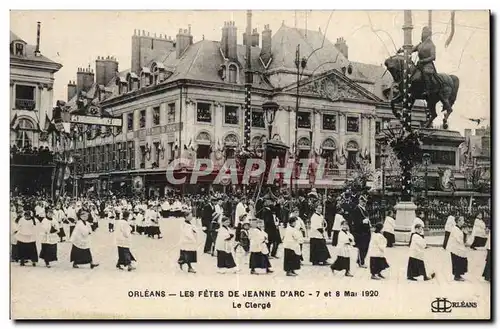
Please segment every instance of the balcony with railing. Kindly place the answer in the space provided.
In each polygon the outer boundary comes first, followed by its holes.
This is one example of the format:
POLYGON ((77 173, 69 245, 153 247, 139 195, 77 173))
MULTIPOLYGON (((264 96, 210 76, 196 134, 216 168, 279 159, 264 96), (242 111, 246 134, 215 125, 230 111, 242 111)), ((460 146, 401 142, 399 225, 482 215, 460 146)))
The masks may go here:
POLYGON ((36 101, 31 99, 22 99, 16 98, 15 101, 15 108, 19 110, 26 110, 31 111, 35 109, 36 107, 36 101))

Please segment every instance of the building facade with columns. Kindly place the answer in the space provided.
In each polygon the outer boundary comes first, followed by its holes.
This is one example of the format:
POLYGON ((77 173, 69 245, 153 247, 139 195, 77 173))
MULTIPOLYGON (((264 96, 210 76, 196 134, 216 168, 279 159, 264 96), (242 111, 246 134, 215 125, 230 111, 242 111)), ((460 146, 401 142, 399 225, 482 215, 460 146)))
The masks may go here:
MULTIPOLYGON (((119 72, 117 62, 115 76, 101 77, 105 72, 96 65, 97 80, 90 84, 86 93, 72 94, 72 100, 84 98, 89 103, 97 103, 101 110, 123 119, 123 126, 116 129, 96 127, 94 132, 88 131, 77 145, 83 155, 83 178, 100 189, 133 186, 139 179, 148 192, 162 194, 166 185, 165 172, 170 162, 177 157, 198 158, 210 158, 217 163, 223 163, 225 158, 232 158, 244 141, 245 72, 250 69, 253 75, 251 94, 251 145, 258 148, 268 133, 262 103, 273 101, 279 104, 271 133, 292 149, 298 148, 299 158, 308 158, 314 153, 326 159, 327 172, 324 179, 316 182, 318 187, 339 187, 363 161, 374 169, 380 164, 379 153, 374 138, 393 117, 388 101, 391 79, 382 66, 349 61, 347 41, 340 37, 334 45, 319 32, 288 27, 284 23, 275 34, 266 25, 261 35, 254 29, 248 44, 237 44, 237 29, 234 22, 225 22, 220 41, 202 40, 194 42, 190 29, 180 30, 175 38, 152 35, 143 31, 136 31, 132 37, 132 69, 119 72), (299 68, 299 85, 297 89, 297 71, 294 54, 300 46, 300 58, 308 58, 304 69, 299 68), (251 59, 249 69, 246 59, 246 47, 250 47, 251 59), (297 91, 299 96, 298 112, 296 112, 297 91)), ((425 120, 425 112, 417 106, 412 117, 416 124, 425 120)))
POLYGON ((47 118, 52 118, 54 74, 59 71, 62 65, 53 61, 42 55, 40 48, 39 38, 40 34, 40 25, 38 25, 38 30, 37 45, 30 45, 10 30, 10 110, 11 146, 15 145, 17 149, 23 149, 29 147, 51 146, 48 140, 48 135, 43 133, 48 123, 47 118))

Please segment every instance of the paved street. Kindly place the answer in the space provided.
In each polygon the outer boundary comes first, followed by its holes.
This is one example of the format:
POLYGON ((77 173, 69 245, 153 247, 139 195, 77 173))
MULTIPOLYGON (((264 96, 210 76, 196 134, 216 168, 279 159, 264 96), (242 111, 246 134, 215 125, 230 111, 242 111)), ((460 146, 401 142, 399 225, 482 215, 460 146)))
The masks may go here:
MULTIPOLYGON (((23 268, 13 262, 11 267, 12 309, 14 318, 253 318, 307 318, 314 314, 316 318, 350 319, 372 318, 484 318, 489 317, 490 285, 481 278, 486 250, 469 251, 469 273, 465 275, 466 282, 461 283, 452 281, 450 255, 441 248, 432 247, 427 250, 427 267, 437 272, 436 280, 428 282, 410 282, 406 280, 407 247, 398 247, 387 250, 387 258, 390 265, 386 281, 372 281, 368 270, 353 266, 353 278, 343 277, 340 273, 333 275, 328 267, 312 267, 308 261, 308 245, 304 245, 305 262, 297 277, 286 277, 282 269, 282 259, 271 260, 275 273, 268 275, 251 275, 243 260, 238 260, 242 269, 239 274, 216 274, 216 259, 199 251, 195 274, 182 273, 177 266, 179 229, 181 222, 177 220, 164 220, 160 225, 165 237, 161 240, 154 240, 141 236, 133 236, 131 249, 138 262, 136 272, 119 271, 115 267, 117 256, 112 235, 107 232, 107 223, 103 222, 91 241, 94 259, 102 265, 93 270, 87 268, 73 269, 69 261, 70 243, 59 243, 59 263, 49 270, 40 264, 36 267, 27 266, 23 268), (458 308, 449 313, 431 313, 430 303, 438 297, 445 297, 452 301, 477 302, 477 308, 458 308), (258 290, 275 290, 279 297, 254 298, 228 297, 228 290, 258 290), (167 297, 128 298, 129 291, 147 291, 164 290, 167 297), (246 301, 271 303, 271 309, 233 308, 233 303, 245 305, 246 301), (305 297, 279 298, 280 291, 303 290, 305 297), (198 291, 223 291, 225 297, 217 298, 198 297, 198 291), (378 291, 378 296, 362 297, 363 290, 378 291), (194 291, 195 298, 179 297, 182 291, 194 291), (344 297, 345 290, 357 293, 355 297, 344 297), (336 291, 341 294, 335 298, 336 291), (169 292, 177 296, 168 296, 169 292)), ((200 233, 200 249, 205 236, 200 233)))

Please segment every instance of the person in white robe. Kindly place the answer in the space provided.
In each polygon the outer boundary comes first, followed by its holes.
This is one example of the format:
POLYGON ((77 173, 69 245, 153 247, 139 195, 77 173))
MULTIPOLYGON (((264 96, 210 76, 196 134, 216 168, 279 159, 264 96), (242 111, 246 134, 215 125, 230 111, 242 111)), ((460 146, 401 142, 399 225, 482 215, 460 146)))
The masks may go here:
POLYGON ((409 250, 409 256, 407 270, 407 279, 411 281, 417 281, 417 277, 422 276, 425 281, 431 280, 435 277, 435 273, 431 273, 430 278, 427 274, 424 260, 425 250, 427 246, 423 234, 423 227, 418 224, 415 227, 415 233, 413 233, 409 250))
POLYGON ((153 238, 152 233, 152 228, 153 222, 156 218, 156 212, 154 211, 154 207, 152 203, 148 204, 148 208, 145 213, 144 218, 144 222, 146 235, 150 238, 153 238))
POLYGON ((386 269, 390 267, 386 259, 385 254, 385 250, 387 246, 387 241, 381 232, 383 227, 383 223, 376 223, 375 226, 375 230, 371 238, 368 253, 370 256, 370 266, 371 278, 375 280, 384 279, 385 277, 380 273, 386 269))
POLYGON ((318 203, 316 207, 315 212, 311 217, 310 221, 311 223, 310 236, 309 234, 310 242, 310 261, 313 265, 331 265, 326 261, 330 258, 330 254, 327 247, 326 243, 325 234, 326 222, 322 214, 322 205, 318 203))
POLYGON ((234 233, 230 231, 229 227, 230 223, 230 219, 224 216, 221 220, 222 224, 218 231, 217 237, 215 243, 215 249, 217 253, 217 267, 219 273, 226 273, 227 271, 231 271, 236 272, 236 264, 232 252, 233 249, 234 233))
POLYGON ((245 197, 237 204, 235 212, 235 220, 234 225, 236 232, 235 242, 239 242, 240 234, 242 227, 241 221, 243 220, 243 217, 247 215, 247 210, 245 197))
POLYGON ((301 269, 301 256, 302 254, 301 247, 304 241, 304 238, 300 230, 296 227, 297 221, 297 217, 293 216, 289 218, 283 242, 284 252, 284 262, 283 264, 284 270, 287 276, 295 276, 299 275, 294 271, 301 269))
POLYGON ((342 207, 338 207, 337 211, 335 215, 332 230, 333 231, 332 238, 332 246, 336 247, 338 242, 338 236, 342 228, 342 227, 341 223, 345 221, 344 215, 344 211, 342 207))
POLYGON ((17 262, 19 261, 18 252, 18 248, 16 235, 18 228, 18 220, 22 215, 22 209, 18 205, 19 211, 17 209, 15 205, 11 205, 10 225, 10 229, 11 251, 11 262, 17 262))
POLYGON ((53 211, 50 207, 45 210, 46 217, 42 220, 41 225, 41 245, 40 258, 44 260, 46 267, 50 268, 50 262, 57 261, 57 244, 59 240, 58 234, 59 230, 59 225, 58 221, 53 218, 53 211))
POLYGON ((135 219, 137 229, 137 233, 141 235, 144 235, 145 233, 145 225, 144 216, 145 210, 144 212, 143 208, 139 207, 138 209, 138 213, 136 214, 135 219))
POLYGON ((395 242, 395 235, 394 231, 395 229, 395 225, 394 212, 391 210, 389 210, 384 222, 382 232, 387 241, 387 247, 389 248, 393 247, 393 246, 395 242))
POLYGON ((274 273, 271 269, 271 264, 269 261, 269 250, 267 246, 268 240, 267 234, 264 230, 264 220, 254 220, 250 223, 253 226, 250 232, 250 258, 249 265, 251 274, 257 274, 256 269, 265 269, 267 273, 274 273))
POLYGON ((164 218, 168 218, 170 213, 171 206, 168 200, 169 199, 165 199, 163 203, 162 201, 161 208, 161 216, 164 218))
POLYGON ((351 261, 350 257, 351 253, 354 243, 354 239, 353 235, 349 231, 349 226, 347 221, 342 221, 341 226, 342 230, 339 232, 337 245, 336 247, 338 251, 336 260, 330 267, 333 274, 337 271, 345 271, 345 277, 354 277, 350 272, 350 265, 351 261))
POLYGON ((188 273, 196 273, 192 266, 192 264, 197 262, 198 236, 198 232, 195 226, 192 222, 193 218, 191 213, 184 213, 184 220, 181 226, 180 241, 180 255, 178 261, 181 270, 183 270, 183 266, 185 263, 188 267, 188 273))
POLYGON ((73 230, 75 229, 76 223, 77 218, 76 205, 74 201, 72 201, 67 209, 65 210, 67 223, 69 224, 69 236, 71 237, 73 230))
POLYGON ((471 241, 470 247, 471 249, 476 250, 476 248, 484 247, 485 246, 487 241, 486 224, 484 220, 483 221, 483 217, 482 213, 478 213, 474 222, 474 223, 471 235, 472 243, 471 241))
POLYGON ((455 222, 455 216, 451 215, 449 215, 446 221, 445 226, 445 233, 443 245, 443 249, 447 250, 447 244, 449 239, 450 233, 453 227, 455 227, 456 223, 455 222))
POLYGON ((450 236, 448 241, 447 250, 451 253, 452 267, 452 273, 454 277, 454 280, 460 282, 466 280, 461 276, 467 272, 468 268, 467 249, 465 245, 466 237, 465 229, 463 228, 464 224, 464 220, 463 216, 459 216, 455 226, 451 229, 450 236))
POLYGON ((419 210, 416 211, 416 216, 413 221, 412 224, 410 233, 410 237, 409 246, 411 243, 411 238, 416 231, 415 232, 415 227, 418 225, 422 226, 425 230, 425 225, 422 219, 421 218, 421 211, 419 210))
POLYGON ((32 211, 24 211, 23 216, 18 219, 16 236, 18 248, 18 256, 20 260, 20 265, 25 267, 25 264, 29 259, 34 267, 38 261, 38 255, 36 243, 37 227, 38 224, 36 220, 32 211))
POLYGON ((108 229, 109 233, 115 232, 114 231, 114 227, 116 219, 116 211, 115 213, 116 207, 110 206, 108 209, 107 215, 108 219, 108 229))
POLYGON ((73 264, 73 268, 79 268, 79 265, 90 264, 90 268, 92 269, 100 265, 93 262, 91 251, 90 249, 91 245, 90 236, 92 233, 91 225, 87 221, 90 214, 85 210, 81 208, 77 215, 78 219, 73 233, 71 236, 70 240, 72 244, 72 247, 70 255, 70 260, 73 264))
POLYGON ((129 272, 135 270, 135 267, 131 263, 136 261, 130 250, 131 242, 132 228, 129 223, 130 212, 126 210, 122 214, 120 219, 116 220, 115 225, 116 225, 115 232, 115 241, 117 246, 118 252, 118 259, 116 267, 121 270, 125 267, 127 267, 129 272))
POLYGON ((158 238, 159 239, 163 239, 160 228, 161 208, 159 205, 153 207, 150 212, 150 228, 149 232, 150 236, 153 240, 156 235, 158 238))

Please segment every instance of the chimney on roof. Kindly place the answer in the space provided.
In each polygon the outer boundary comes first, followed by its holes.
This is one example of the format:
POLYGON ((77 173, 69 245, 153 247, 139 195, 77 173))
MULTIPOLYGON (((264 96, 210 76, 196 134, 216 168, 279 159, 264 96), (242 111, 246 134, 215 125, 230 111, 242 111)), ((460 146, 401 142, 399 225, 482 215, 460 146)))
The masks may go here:
POLYGON ((35 56, 39 56, 41 55, 40 50, 40 41, 41 23, 39 22, 37 22, 37 35, 36 48, 34 52, 35 56))
MULTIPOLYGON (((174 49, 174 42, 165 34, 158 37, 147 37, 145 31, 141 34, 139 29, 137 34, 132 35, 131 60, 131 71, 135 73, 139 76, 142 68, 150 64, 154 60, 165 55, 174 49)), ((114 57, 110 56, 110 59, 116 60, 114 57)))
POLYGON ((260 56, 263 62, 267 65, 267 64, 272 56, 271 49, 271 43, 272 31, 269 26, 270 25, 265 25, 262 34, 262 45, 261 52, 260 56))
POLYGON ((189 25, 189 29, 179 29, 179 33, 176 36, 176 46, 175 44, 177 58, 180 58, 185 51, 189 46, 193 44, 193 38, 190 32, 191 30, 190 26, 189 25))
POLYGON ((67 87, 67 101, 69 102, 77 93, 77 87, 74 81, 69 81, 67 87))
POLYGON ((77 72, 77 79, 76 84, 77 94, 81 91, 87 91, 91 88, 94 83, 94 72, 89 69, 79 68, 77 72))
POLYGON ((113 56, 107 56, 105 57, 100 55, 96 61, 96 82, 98 85, 102 85, 106 86, 109 82, 115 78, 115 75, 118 70, 118 63, 113 56))
POLYGON ((348 59, 348 47, 344 38, 342 37, 338 38, 335 44, 335 46, 340 53, 347 59, 348 59))
POLYGON ((230 21, 228 22, 224 22, 224 26, 222 29, 222 34, 221 47, 225 57, 233 61, 237 60, 237 28, 234 21, 230 21))
POLYGON ((250 44, 254 47, 259 47, 260 43, 260 35, 257 30, 258 29, 253 29, 252 36, 252 44, 250 44))

